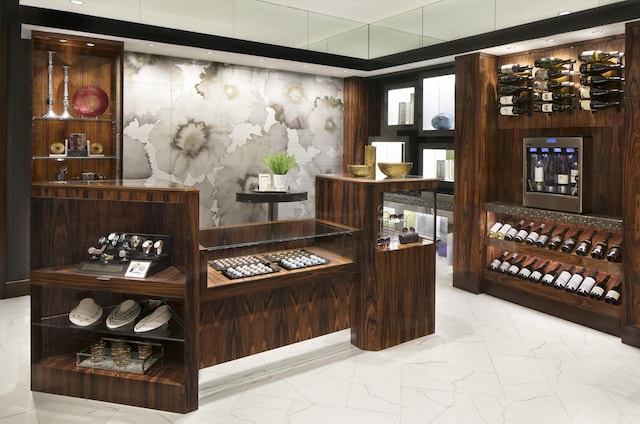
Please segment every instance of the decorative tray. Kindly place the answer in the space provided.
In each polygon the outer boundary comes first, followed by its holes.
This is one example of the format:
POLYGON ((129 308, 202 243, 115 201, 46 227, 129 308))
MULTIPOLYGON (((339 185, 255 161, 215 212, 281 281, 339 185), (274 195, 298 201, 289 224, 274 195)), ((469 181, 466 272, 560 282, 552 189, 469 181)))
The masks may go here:
POLYGON ((80 352, 76 352, 76 365, 80 367, 125 372, 139 374, 145 374, 150 367, 163 357, 164 353, 163 345, 157 343, 143 342, 124 339, 102 338, 97 342, 92 344, 80 352))

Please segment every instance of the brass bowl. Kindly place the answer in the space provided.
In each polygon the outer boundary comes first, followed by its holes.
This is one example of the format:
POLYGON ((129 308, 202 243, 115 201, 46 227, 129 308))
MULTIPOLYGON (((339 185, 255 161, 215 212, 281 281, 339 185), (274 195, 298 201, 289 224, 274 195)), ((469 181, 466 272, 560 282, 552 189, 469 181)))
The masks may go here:
POLYGON ((378 167, 382 173, 389 177, 401 177, 407 175, 410 171, 413 165, 412 162, 398 162, 394 163, 384 162, 378 162, 378 167))
POLYGON ((351 165, 347 165, 348 170, 351 174, 352 176, 357 177, 365 177, 370 175, 371 171, 371 165, 359 165, 349 164, 351 165))

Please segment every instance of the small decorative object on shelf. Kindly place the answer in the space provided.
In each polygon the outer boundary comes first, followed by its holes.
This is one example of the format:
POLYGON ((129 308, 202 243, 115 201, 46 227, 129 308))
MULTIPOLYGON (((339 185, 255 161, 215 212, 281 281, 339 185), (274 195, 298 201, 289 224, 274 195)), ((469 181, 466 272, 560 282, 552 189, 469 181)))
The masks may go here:
POLYGON ((77 90, 72 97, 72 106, 76 113, 85 118, 95 118, 103 114, 108 109, 109 101, 107 93, 99 87, 95 86, 85 86, 77 90))
POLYGON ((63 81, 64 85, 63 96, 63 113, 59 116, 63 119, 68 119, 72 117, 69 111, 69 94, 68 90, 69 80, 69 70, 70 66, 65 65, 63 68, 64 76, 63 81))
POLYGON ((48 77, 48 95, 46 101, 47 108, 47 112, 42 116, 45 118, 58 118, 57 114, 54 112, 53 107, 54 102, 53 93, 53 83, 52 79, 53 73, 53 56, 55 52, 51 50, 47 52, 48 56, 48 65, 47 69, 48 77))
POLYGON ((297 166, 297 162, 294 155, 290 155, 285 152, 278 152, 261 157, 260 162, 272 171, 273 177, 272 181, 273 185, 272 190, 277 191, 287 191, 286 179, 286 175, 289 171, 297 166))
POLYGON ((106 337, 92 343, 85 349, 77 353, 76 358, 76 366, 81 367, 108 370, 115 370, 123 372, 138 374, 145 374, 151 366, 164 356, 164 350, 162 345, 158 343, 146 342, 123 339, 115 339, 106 337))
POLYGON ((66 141, 67 146, 66 147, 67 157, 87 157, 89 154, 88 145, 85 133, 70 133, 66 141))

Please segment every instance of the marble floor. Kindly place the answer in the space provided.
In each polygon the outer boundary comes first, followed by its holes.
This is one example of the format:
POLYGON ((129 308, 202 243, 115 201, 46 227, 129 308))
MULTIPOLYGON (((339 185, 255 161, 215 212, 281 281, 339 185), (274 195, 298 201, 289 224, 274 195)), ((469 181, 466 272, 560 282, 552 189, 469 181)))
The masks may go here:
POLYGON ((29 392, 29 298, 25 297, 0 301, 0 424, 38 423, 47 424, 184 423, 329 424, 498 423, 533 424, 640 423, 640 349, 622 344, 618 338, 483 295, 475 295, 453 288, 451 268, 445 258, 438 258, 436 333, 380 352, 361 351, 350 344, 348 330, 201 370, 200 378, 200 409, 184 415, 93 401, 29 392))

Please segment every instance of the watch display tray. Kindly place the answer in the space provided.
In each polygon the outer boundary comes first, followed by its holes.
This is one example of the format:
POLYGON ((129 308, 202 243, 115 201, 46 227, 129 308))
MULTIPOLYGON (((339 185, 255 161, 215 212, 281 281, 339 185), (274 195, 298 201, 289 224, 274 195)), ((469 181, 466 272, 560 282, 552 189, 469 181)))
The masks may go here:
POLYGON ((253 255, 233 257, 221 259, 217 259, 209 261, 209 266, 215 270, 220 272, 229 279, 236 279, 269 274, 278 272, 282 269, 290 270, 299 269, 328 264, 330 261, 324 257, 314 254, 303 249, 297 249, 258 255, 253 255))

